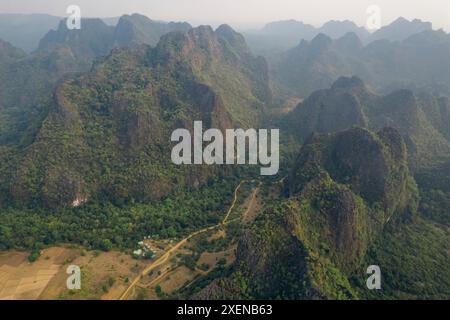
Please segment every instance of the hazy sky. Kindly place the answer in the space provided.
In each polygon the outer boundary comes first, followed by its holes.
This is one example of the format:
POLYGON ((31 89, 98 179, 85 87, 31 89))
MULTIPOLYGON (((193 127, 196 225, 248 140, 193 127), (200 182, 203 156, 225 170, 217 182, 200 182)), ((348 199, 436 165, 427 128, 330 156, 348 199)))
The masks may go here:
POLYGON ((416 18, 433 22, 435 28, 443 28, 450 32, 450 0, 445 0, 0 0, 0 13, 48 13, 53 15, 64 16, 68 5, 79 5, 84 16, 91 16, 108 17, 137 12, 144 14, 153 19, 172 21, 186 21, 196 24, 213 24, 228 23, 238 28, 244 28, 255 27, 271 21, 289 19, 299 20, 315 25, 319 25, 331 19, 340 20, 348 19, 354 21, 359 25, 365 25, 367 18, 366 9, 371 5, 377 5, 381 8, 382 18, 382 24, 387 24, 400 16, 411 19, 416 18))

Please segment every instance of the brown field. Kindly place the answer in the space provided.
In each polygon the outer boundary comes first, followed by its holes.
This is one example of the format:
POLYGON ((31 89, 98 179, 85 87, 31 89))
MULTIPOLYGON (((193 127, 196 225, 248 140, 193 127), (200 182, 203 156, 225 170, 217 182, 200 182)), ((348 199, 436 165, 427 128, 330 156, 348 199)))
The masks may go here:
POLYGON ((199 266, 205 263, 209 265, 211 270, 215 267, 217 263, 221 258, 225 258, 227 261, 227 265, 228 265, 232 264, 235 260, 235 250, 237 246, 235 245, 225 251, 213 253, 206 252, 201 255, 197 263, 199 266))
POLYGON ((171 293, 182 287, 186 284, 192 281, 198 274, 196 271, 193 271, 188 268, 184 266, 181 266, 166 275, 159 283, 163 292, 171 293))
MULTIPOLYGON (((39 259, 35 263, 30 263, 27 258, 30 253, 22 252, 6 252, 0 253, 0 300, 11 299, 41 300, 66 299, 100 299, 111 300, 118 299, 128 286, 129 281, 137 276, 148 262, 135 260, 131 258, 128 254, 115 251, 109 252, 83 252, 79 249, 59 247, 44 249, 39 259), (66 287, 66 281, 68 277, 66 270, 69 265, 78 265, 82 271, 82 288, 78 291, 69 291, 66 287)), ((207 274, 199 269, 194 271, 182 265, 178 265, 178 259, 172 259, 155 269, 153 274, 142 279, 141 283, 149 294, 147 298, 154 299, 158 298, 154 292, 155 286, 160 285, 163 292, 171 293, 181 288, 198 277, 207 274)), ((223 257, 227 259, 227 264, 231 264, 235 259, 234 255, 235 245, 228 250, 215 253, 203 252, 198 262, 198 266, 204 263, 208 264, 211 270, 216 266, 218 261, 223 257)), ((212 236, 216 238, 224 235, 222 229, 212 236)), ((178 251, 185 254, 191 253, 190 249, 183 248, 178 251)))
POLYGON ((127 286, 127 279, 133 279, 142 269, 147 262, 134 260, 127 254, 115 251, 109 252, 88 252, 81 254, 80 249, 76 249, 60 247, 55 247, 43 250, 39 259, 33 263, 28 262, 27 258, 30 253, 20 252, 6 252, 0 253, 0 300, 11 299, 23 299, 30 300, 43 299, 47 300, 60 299, 118 299, 127 286), (68 277, 66 270, 69 265, 77 265, 82 269, 81 290, 69 291, 66 287, 66 281, 68 277))
POLYGON ((0 300, 13 299, 24 299, 28 300, 39 299, 42 293, 51 281, 60 270, 65 260, 69 258, 72 254, 71 250, 60 248, 51 248, 43 251, 40 259, 34 263, 30 263, 27 259, 29 253, 19 252, 6 252, 0 254, 0 300))
POLYGON ((218 262, 221 258, 225 258, 227 261, 227 265, 232 264, 235 260, 235 253, 236 245, 225 251, 214 253, 204 252, 200 257, 197 263, 197 267, 204 263, 208 264, 210 267, 209 271, 205 272, 197 268, 195 271, 190 269, 183 265, 173 266, 166 263, 163 268, 159 268, 160 274, 155 273, 146 281, 140 281, 141 285, 139 287, 146 292, 145 299, 155 300, 159 298, 155 292, 155 288, 159 285, 163 293, 171 294, 191 283, 199 277, 207 275, 212 270, 216 267, 218 262))
POLYGON ((195 232, 183 239, 175 239, 159 241, 148 239, 143 241, 157 255, 153 261, 135 260, 128 254, 115 251, 111 252, 87 252, 79 248, 50 248, 43 251, 39 260, 31 264, 27 260, 28 253, 12 252, 0 253, 0 299, 126 299, 130 298, 141 299, 155 299, 164 298, 182 288, 191 285, 196 278, 208 275, 210 271, 215 269, 222 258, 226 259, 226 265, 231 265, 235 260, 236 243, 229 245, 225 251, 213 253, 207 252, 201 253, 195 269, 191 270, 182 264, 183 255, 190 255, 197 250, 195 238, 200 235, 205 234, 207 241, 210 242, 227 236, 225 226, 231 221, 236 213, 244 224, 253 221, 259 212, 262 200, 261 189, 261 183, 240 198, 241 204, 236 206, 239 199, 237 192, 244 181, 235 190, 233 203, 224 218, 221 224, 204 228, 195 232), (66 271, 68 265, 78 265, 81 269, 81 275, 82 289, 70 291, 66 287, 67 276, 66 271), (155 289, 159 286, 163 294, 158 297, 155 289), (203 264, 208 265, 209 269, 202 269, 203 264))

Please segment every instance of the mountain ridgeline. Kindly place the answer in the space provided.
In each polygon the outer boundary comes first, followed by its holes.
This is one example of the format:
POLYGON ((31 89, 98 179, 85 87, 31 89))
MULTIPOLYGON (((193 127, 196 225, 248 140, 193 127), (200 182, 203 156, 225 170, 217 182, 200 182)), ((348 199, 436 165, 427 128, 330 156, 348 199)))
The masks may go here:
POLYGON ((23 50, 28 53, 36 50, 39 44, 39 42, 49 30, 56 28, 61 18, 44 14, 33 14, 29 15, 25 14, 0 14, 0 38, 10 43, 14 46, 23 50))
POLYGON ((309 24, 294 20, 278 21, 269 23, 260 30, 250 31, 246 32, 245 35, 251 48, 256 52, 271 57, 296 46, 302 40, 310 41, 319 34, 324 34, 333 39, 338 39, 344 36, 348 33, 354 33, 365 45, 378 40, 402 41, 415 34, 425 31, 432 31, 432 23, 422 21, 417 19, 410 21, 401 17, 386 26, 384 26, 372 33, 363 27, 357 26, 354 22, 346 20, 342 21, 331 20, 320 27, 315 27, 309 24))
POLYGON ((377 91, 385 92, 395 89, 425 90, 431 92, 446 95, 450 92, 449 84, 450 65, 447 57, 450 53, 450 36, 441 30, 437 31, 429 30, 412 35, 406 39, 401 41, 378 40, 365 45, 355 33, 348 33, 342 37, 334 40, 324 34, 320 34, 310 41, 302 40, 299 45, 272 59, 272 65, 274 81, 283 95, 295 95, 304 98, 316 90, 327 88, 341 76, 358 76, 377 91))
POLYGON ((154 21, 142 15, 136 14, 130 15, 125 15, 120 18, 116 26, 107 25, 102 19, 81 19, 81 30, 68 30, 65 19, 61 21, 57 30, 51 30, 42 39, 39 44, 39 51, 53 50, 58 47, 65 47, 81 62, 86 66, 82 69, 87 71, 96 57, 109 55, 112 49, 116 47, 133 47, 142 44, 147 44, 151 46, 156 46, 162 36, 167 33, 175 31, 188 31, 192 27, 187 23, 181 23, 171 22, 169 23, 154 21))

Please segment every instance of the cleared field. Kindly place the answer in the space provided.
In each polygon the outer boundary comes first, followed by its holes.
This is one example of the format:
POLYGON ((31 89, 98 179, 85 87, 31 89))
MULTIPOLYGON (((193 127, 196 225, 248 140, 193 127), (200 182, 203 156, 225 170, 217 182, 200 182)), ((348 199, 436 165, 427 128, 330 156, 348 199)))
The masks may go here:
POLYGON ((193 280, 198 274, 197 272, 191 270, 184 266, 182 266, 167 274, 165 278, 159 283, 163 292, 173 292, 193 280))
POLYGON ((236 245, 232 246, 232 247, 225 251, 213 253, 207 252, 203 253, 197 263, 197 265, 207 264, 208 265, 212 268, 216 266, 218 262, 221 258, 225 258, 228 265, 232 264, 235 260, 235 251, 237 247, 236 245))
POLYGON ((8 252, 0 254, 0 300, 6 300, 10 299, 29 300, 38 299, 49 283, 61 269, 64 260, 73 253, 70 250, 62 248, 50 248, 42 252, 42 257, 37 261, 31 264, 27 259, 28 253, 16 252, 8 252))
POLYGON ((0 300, 12 299, 29 300, 46 299, 44 300, 63 299, 118 299, 123 291, 127 288, 128 281, 140 273, 144 266, 145 262, 132 259, 128 254, 115 251, 109 252, 82 252, 78 249, 59 247, 42 250, 41 256, 36 262, 30 263, 27 258, 29 253, 21 252, 8 252, 0 253, 0 300), (69 276, 65 271, 69 265, 78 265, 81 269, 81 290, 69 291, 66 286, 66 281, 69 276))

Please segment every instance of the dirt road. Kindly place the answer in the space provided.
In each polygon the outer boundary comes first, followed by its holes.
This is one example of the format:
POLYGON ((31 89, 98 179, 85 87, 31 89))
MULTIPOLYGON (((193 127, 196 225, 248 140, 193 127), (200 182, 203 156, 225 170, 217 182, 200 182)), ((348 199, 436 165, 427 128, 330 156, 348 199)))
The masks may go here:
POLYGON ((195 232, 186 237, 176 244, 164 254, 159 258, 152 263, 142 271, 140 275, 134 279, 124 293, 121 295, 120 300, 126 300, 130 295, 132 291, 141 279, 143 277, 149 274, 151 271, 165 263, 170 258, 172 254, 185 244, 191 239, 201 234, 225 225, 233 221, 227 221, 230 215, 236 204, 238 192, 241 186, 245 183, 255 182, 254 180, 250 181, 244 180, 239 183, 234 192, 234 198, 232 203, 223 221, 217 225, 205 228, 195 232))

